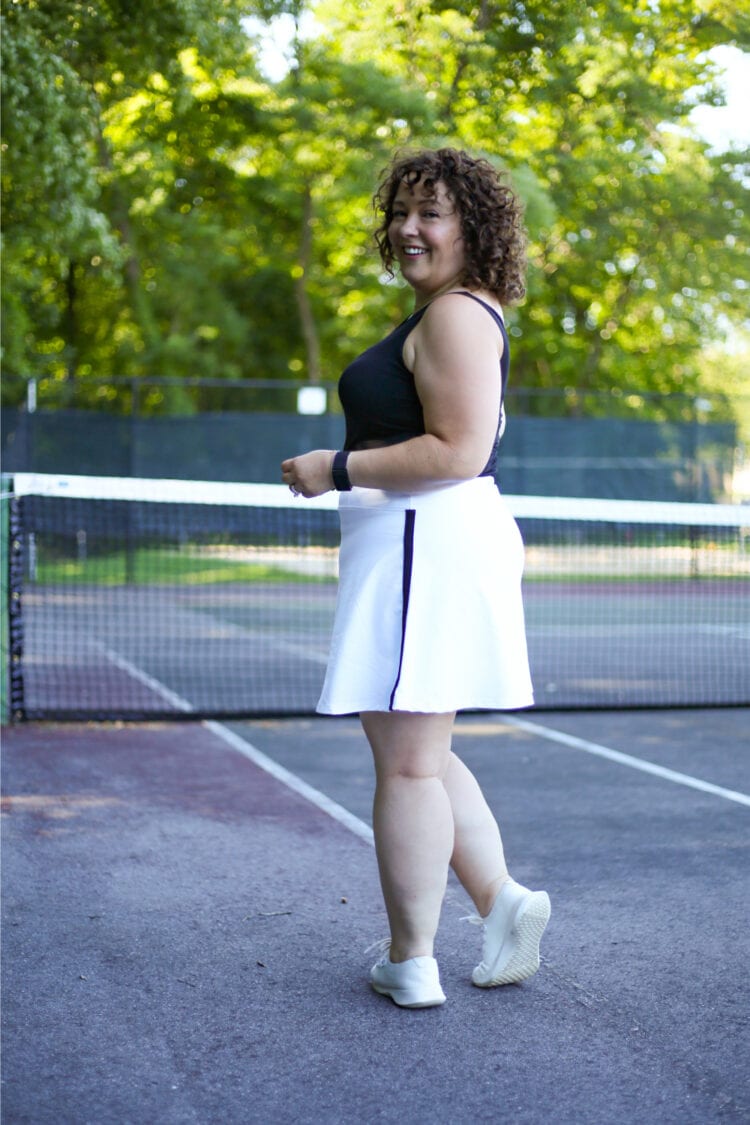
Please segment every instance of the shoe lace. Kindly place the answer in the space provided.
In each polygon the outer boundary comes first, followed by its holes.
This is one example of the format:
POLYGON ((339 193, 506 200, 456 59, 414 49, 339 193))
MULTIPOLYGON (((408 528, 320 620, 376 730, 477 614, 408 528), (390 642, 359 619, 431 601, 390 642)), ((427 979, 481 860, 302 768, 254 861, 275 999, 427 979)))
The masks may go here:
POLYGON ((382 955, 386 953, 390 948, 391 944, 391 940, 390 936, 385 938, 379 939, 373 943, 364 950, 364 954, 368 954, 374 950, 376 950, 382 955))
MULTIPOLYGON (((487 920, 477 913, 467 915, 460 918, 460 921, 485 928, 487 920)), ((486 964, 483 960, 477 968, 481 968, 486 964)))

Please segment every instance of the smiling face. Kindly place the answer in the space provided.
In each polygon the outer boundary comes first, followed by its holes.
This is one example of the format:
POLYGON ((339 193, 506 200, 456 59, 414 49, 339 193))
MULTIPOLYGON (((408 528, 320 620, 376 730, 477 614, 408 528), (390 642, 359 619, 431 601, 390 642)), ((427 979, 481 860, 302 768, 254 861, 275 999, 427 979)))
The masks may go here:
POLYGON ((411 186, 402 180, 393 202, 391 222, 388 227, 388 237, 404 278, 417 293, 417 308, 440 293, 460 285, 466 264, 466 259, 459 214, 450 195, 442 181, 438 181, 433 190, 428 190, 419 182, 411 186))

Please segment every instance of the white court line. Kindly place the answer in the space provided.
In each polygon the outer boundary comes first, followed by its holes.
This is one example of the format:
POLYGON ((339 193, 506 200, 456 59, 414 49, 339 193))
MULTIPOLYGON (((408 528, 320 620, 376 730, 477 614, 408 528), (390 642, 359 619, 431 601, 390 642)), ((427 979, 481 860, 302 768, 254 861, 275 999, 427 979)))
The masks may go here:
POLYGON ((369 826, 343 807, 266 755, 252 744, 221 723, 211 720, 204 720, 202 725, 266 772, 309 801, 369 844, 374 842, 373 831, 369 826))
POLYGON ((743 794, 661 766, 560 731, 508 715, 503 715, 503 721, 518 728, 551 741, 556 742, 667 780, 750 807, 750 796, 743 794))
MULTIPOLYGON (((324 812, 370 845, 374 843, 373 831, 368 825, 342 806, 270 758, 252 744, 218 721, 204 720, 200 725, 269 774, 324 812)), ((99 642, 95 645, 113 663, 180 711, 191 714, 195 708, 185 699, 123 657, 99 642)))
POLYGON ((101 652, 114 665, 144 685, 180 711, 187 713, 191 713, 195 710, 190 703, 179 695, 173 692, 160 682, 101 642, 95 640, 92 645, 101 652))
MULTIPOLYGON (((505 723, 546 739, 715 796, 750 807, 750 796, 702 780, 658 765, 566 733, 506 714, 502 717, 505 723)), ((365 822, 282 766, 220 722, 205 719, 201 725, 288 787, 302 796, 369 844, 374 842, 373 831, 365 822)), ((188 713, 194 710, 191 704, 130 662, 102 644, 96 644, 107 658, 180 710, 188 713)))

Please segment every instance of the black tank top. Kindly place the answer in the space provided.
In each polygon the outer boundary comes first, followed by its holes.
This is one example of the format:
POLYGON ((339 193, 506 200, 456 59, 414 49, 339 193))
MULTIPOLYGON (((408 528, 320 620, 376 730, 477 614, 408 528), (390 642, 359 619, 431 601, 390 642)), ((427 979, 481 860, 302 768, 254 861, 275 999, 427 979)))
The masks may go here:
MULTIPOLYGON (((413 375, 403 362, 402 351, 405 340, 427 310, 427 304, 405 320, 383 340, 368 349, 347 366, 339 381, 339 395, 346 421, 345 449, 351 450, 364 447, 369 443, 388 445, 400 443, 425 433, 423 410, 416 389, 413 375)), ((502 404, 509 371, 509 343, 503 319, 489 304, 466 290, 463 294, 480 303, 491 315, 500 329, 504 345, 500 360, 501 382, 501 406, 496 437, 487 463, 480 476, 495 476, 498 443, 503 429, 504 413, 502 404)))

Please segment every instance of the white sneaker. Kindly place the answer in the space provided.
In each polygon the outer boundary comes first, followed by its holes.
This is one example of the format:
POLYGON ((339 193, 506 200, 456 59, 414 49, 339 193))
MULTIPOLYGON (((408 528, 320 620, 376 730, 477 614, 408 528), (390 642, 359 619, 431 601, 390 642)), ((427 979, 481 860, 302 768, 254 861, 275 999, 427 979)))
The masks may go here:
POLYGON ((480 988, 519 982, 532 976, 540 968, 539 945, 551 913, 550 899, 546 892, 533 892, 511 880, 503 886, 486 918, 476 915, 470 916, 467 920, 484 927, 482 961, 473 969, 472 982, 480 988))
POLYGON ((444 1004, 446 998, 440 984, 437 961, 433 957, 421 956, 397 963, 392 963, 387 951, 373 967, 370 974, 371 987, 380 994, 388 996, 399 1006, 409 1008, 422 1008, 444 1004))

